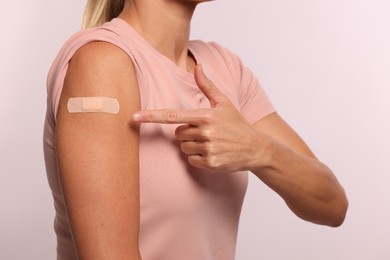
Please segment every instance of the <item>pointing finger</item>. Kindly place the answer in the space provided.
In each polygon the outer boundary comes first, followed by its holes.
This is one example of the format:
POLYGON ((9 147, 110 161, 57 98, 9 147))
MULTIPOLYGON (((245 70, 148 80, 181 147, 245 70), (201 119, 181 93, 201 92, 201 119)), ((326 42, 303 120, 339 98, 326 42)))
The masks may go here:
POLYGON ((136 112, 133 116, 133 121, 141 123, 151 123, 172 124, 188 124, 196 126, 206 121, 209 110, 204 109, 190 110, 166 109, 162 109, 160 110, 147 110, 136 112))

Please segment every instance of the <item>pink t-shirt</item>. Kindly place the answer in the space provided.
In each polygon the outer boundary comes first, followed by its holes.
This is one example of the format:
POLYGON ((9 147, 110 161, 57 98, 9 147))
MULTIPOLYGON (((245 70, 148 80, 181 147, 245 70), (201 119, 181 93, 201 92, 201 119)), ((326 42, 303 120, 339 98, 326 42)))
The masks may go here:
MULTIPOLYGON (((174 136, 175 125, 145 124, 141 126, 140 147, 140 188, 141 208, 140 249, 143 260, 197 260, 234 259, 239 218, 242 204, 247 185, 247 172, 239 172, 228 174, 213 174, 190 166, 180 151, 179 145, 174 136)), ((155 109, 170 108, 191 109, 211 107, 208 100, 198 88, 192 75, 178 67, 170 60, 151 47, 131 26, 121 19, 116 18, 100 27, 81 31, 68 40, 54 61, 48 76, 48 88, 47 111, 44 132, 44 148, 47 174, 55 205, 56 215, 54 224, 58 242, 57 252, 59 260, 77 260, 58 174, 55 137, 57 109, 69 61, 80 47, 92 41, 106 41, 119 47, 127 53, 134 63, 140 91, 142 109, 155 109)), ((243 66, 239 58, 226 49, 215 43, 207 43, 200 41, 191 41, 188 48, 198 63, 202 64, 205 73, 223 93, 227 95, 236 107, 250 122, 253 123, 275 111, 257 80, 247 68, 243 66)))

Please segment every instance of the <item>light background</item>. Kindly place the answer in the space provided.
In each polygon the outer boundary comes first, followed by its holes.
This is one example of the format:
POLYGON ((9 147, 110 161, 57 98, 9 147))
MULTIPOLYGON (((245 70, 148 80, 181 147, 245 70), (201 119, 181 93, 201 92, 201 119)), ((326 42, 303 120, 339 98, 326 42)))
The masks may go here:
MULTIPOLYGON (((217 41, 237 53, 259 78, 278 111, 301 135, 321 160, 330 166, 346 189, 350 202, 348 215, 343 227, 334 229, 303 222, 292 214, 281 199, 255 178, 251 178, 241 220, 237 253, 237 260, 282 260, 286 259, 301 260, 390 260, 390 237, 390 115, 390 2, 386 0, 221 0, 200 6, 194 18, 193 38, 217 41)), ((0 259, 55 259, 55 238, 53 228, 54 209, 44 170, 41 136, 46 102, 45 83, 46 75, 52 60, 65 40, 78 29, 85 1, 21 0, 4 2, 0 10, 1 38, 0 61, 0 259)))

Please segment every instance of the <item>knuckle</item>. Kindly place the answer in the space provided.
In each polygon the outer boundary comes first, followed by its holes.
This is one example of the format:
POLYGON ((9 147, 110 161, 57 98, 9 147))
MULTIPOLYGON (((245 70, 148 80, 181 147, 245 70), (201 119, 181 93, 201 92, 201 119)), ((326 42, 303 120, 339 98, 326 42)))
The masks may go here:
POLYGON ((208 156, 206 160, 207 164, 207 169, 212 172, 218 172, 219 168, 218 158, 215 156, 208 156))
POLYGON ((177 119, 177 115, 176 111, 169 110, 165 110, 164 112, 163 110, 163 120, 166 122, 171 123, 176 121, 177 119))
POLYGON ((151 121, 155 120, 155 117, 153 113, 147 113, 143 114, 142 118, 147 121, 151 121))
POLYGON ((212 134, 212 130, 205 128, 204 128, 200 130, 200 134, 202 138, 208 141, 209 141, 212 134))
POLYGON ((215 121, 215 117, 214 113, 211 112, 213 111, 209 111, 203 114, 201 119, 202 121, 202 123, 207 124, 211 124, 215 121))
POLYGON ((206 155, 214 155, 216 152, 216 147, 213 143, 209 142, 206 142, 204 145, 204 151, 206 155))

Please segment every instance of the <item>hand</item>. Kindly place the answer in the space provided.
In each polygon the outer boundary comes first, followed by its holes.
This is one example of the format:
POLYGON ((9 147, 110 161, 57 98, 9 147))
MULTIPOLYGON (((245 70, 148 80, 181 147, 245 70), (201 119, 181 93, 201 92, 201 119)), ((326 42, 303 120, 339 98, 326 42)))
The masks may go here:
POLYGON ((253 167, 259 167, 259 159, 265 158, 262 145, 262 137, 268 137, 256 130, 237 110, 231 102, 205 75, 200 65, 196 65, 194 76, 199 89, 205 94, 211 105, 211 109, 180 110, 174 109, 150 110, 136 112, 133 116, 134 121, 141 123, 183 124, 176 129, 175 136, 180 141, 182 152, 188 155, 188 160, 190 164, 198 168, 205 169, 214 172, 233 172, 241 170, 249 170, 253 167))

